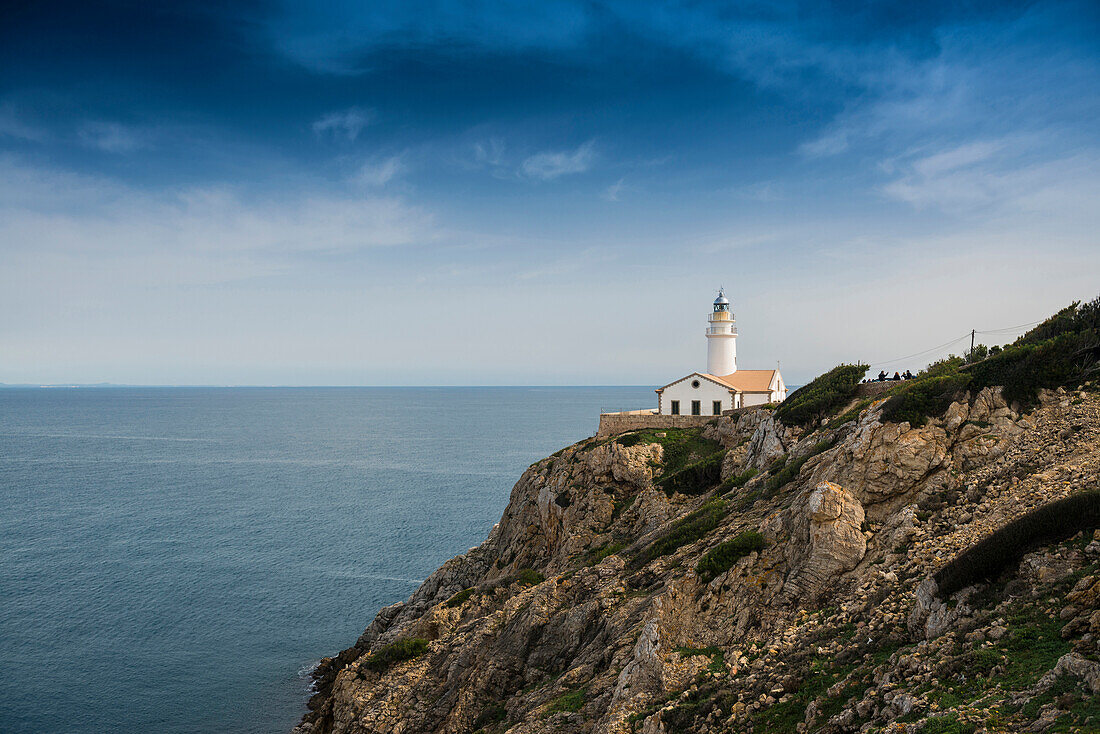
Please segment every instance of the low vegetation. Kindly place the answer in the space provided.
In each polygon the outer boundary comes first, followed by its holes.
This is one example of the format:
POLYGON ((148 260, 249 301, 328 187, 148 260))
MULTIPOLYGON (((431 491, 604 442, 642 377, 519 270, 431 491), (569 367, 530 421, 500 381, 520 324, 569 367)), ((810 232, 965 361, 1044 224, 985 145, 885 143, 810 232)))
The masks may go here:
POLYGON ((586 565, 593 566, 608 557, 616 554, 625 547, 625 543, 619 542, 608 542, 596 548, 590 549, 585 556, 586 565))
POLYGON ((898 386, 883 407, 883 420, 895 422, 908 422, 915 427, 923 426, 929 417, 942 415, 954 400, 960 397, 971 381, 971 376, 959 371, 963 361, 959 358, 950 358, 931 366, 914 380, 906 382, 898 386))
POLYGON ((722 465, 725 451, 717 451, 703 459, 689 464, 677 472, 664 474, 656 483, 670 497, 677 492, 687 495, 697 495, 702 494, 720 482, 722 465))
POLYGON ((740 534, 732 540, 721 543, 708 551, 697 564, 696 571, 703 581, 708 583, 715 578, 728 570, 741 558, 764 549, 766 542, 764 536, 754 531, 748 531, 740 534))
POLYGON ((545 579, 544 575, 530 568, 519 569, 515 576, 515 581, 521 585, 526 586, 534 586, 542 583, 545 579))
POLYGON ((547 715, 560 712, 578 712, 584 705, 587 691, 583 688, 578 690, 570 691, 558 697, 549 703, 546 710, 547 715))
POLYGON ((966 389, 975 392, 987 387, 1001 386, 1006 400, 1028 407, 1035 404, 1040 389, 1073 388, 1100 375, 1100 297, 1087 304, 1073 303, 1004 348, 979 345, 965 357, 952 356, 932 365, 913 379, 897 386, 884 407, 883 418, 896 422, 908 421, 913 426, 923 425, 928 418, 940 416, 966 389))
POLYGON ((1100 527, 1100 492, 1082 492, 1045 505, 1009 523, 967 549, 938 572, 934 577, 941 595, 946 597, 967 586, 996 577, 1006 567, 1017 560, 1026 552, 1036 546, 1065 539, 1080 531, 1100 527))
POLYGON ((363 664, 365 668, 378 673, 382 673, 392 665, 419 657, 428 650, 428 640, 421 638, 407 638, 384 646, 367 657, 363 664))
POLYGON ((742 487, 759 474, 759 470, 753 468, 749 468, 737 475, 732 476, 726 479, 721 485, 722 489, 726 491, 742 487))
POLYGON ((719 500, 711 500, 698 509, 673 523, 668 531, 640 552, 632 561, 632 567, 640 568, 657 558, 673 553, 682 546, 697 541, 716 528, 728 513, 725 501, 719 500))
POLYGON ((445 602, 445 607, 452 608, 462 605, 474 592, 474 588, 469 588, 458 592, 451 597, 445 602))
POLYGON ((837 411, 852 400, 864 375, 868 369, 868 364, 839 365, 795 391, 775 409, 775 416, 786 425, 808 427, 837 411))
POLYGON ((815 456, 835 446, 835 439, 826 439, 815 444, 808 453, 800 457, 790 459, 785 455, 775 462, 769 470, 772 474, 765 483, 765 489, 770 494, 776 492, 798 476, 804 464, 815 456))
POLYGON ((701 428, 680 429, 668 428, 663 430, 651 429, 641 430, 619 436, 615 440, 620 446, 629 447, 637 445, 655 443, 662 446, 663 452, 661 464, 661 476, 667 476, 677 473, 691 464, 696 463, 721 451, 720 442, 703 437, 701 428))

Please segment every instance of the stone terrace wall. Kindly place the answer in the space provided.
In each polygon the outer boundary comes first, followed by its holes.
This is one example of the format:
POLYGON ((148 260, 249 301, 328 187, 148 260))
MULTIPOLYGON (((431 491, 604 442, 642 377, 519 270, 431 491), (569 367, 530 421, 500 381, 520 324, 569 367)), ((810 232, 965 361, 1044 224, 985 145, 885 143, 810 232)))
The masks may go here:
MULTIPOLYGON (((711 415, 674 415, 658 414, 649 410, 613 413, 604 413, 600 415, 597 438, 603 438, 635 430, 646 428, 684 428, 701 427, 718 416, 711 415)), ((738 414, 751 408, 738 408, 731 411, 725 411, 723 415, 738 414)))

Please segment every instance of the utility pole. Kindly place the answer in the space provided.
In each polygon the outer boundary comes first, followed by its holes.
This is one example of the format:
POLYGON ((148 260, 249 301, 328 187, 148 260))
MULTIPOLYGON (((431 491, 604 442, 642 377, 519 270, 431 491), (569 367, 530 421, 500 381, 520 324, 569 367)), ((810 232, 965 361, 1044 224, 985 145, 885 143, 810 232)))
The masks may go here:
POLYGON ((975 338, 976 330, 972 329, 971 337, 970 359, 973 359, 973 355, 975 343, 975 338))

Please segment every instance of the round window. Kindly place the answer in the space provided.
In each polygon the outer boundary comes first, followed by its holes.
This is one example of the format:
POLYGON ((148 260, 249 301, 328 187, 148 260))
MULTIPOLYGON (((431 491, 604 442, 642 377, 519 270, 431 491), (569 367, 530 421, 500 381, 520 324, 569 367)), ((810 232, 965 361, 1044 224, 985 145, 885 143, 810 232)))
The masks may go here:
POLYGON ((693 380, 691 384, 693 388, 699 388, 700 386, 700 381, 698 380, 693 380))

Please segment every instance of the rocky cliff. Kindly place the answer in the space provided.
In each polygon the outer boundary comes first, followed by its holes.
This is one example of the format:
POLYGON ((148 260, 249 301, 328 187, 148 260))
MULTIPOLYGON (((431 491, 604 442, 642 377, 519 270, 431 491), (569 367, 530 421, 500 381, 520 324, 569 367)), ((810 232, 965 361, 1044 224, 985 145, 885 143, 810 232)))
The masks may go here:
POLYGON ((941 597, 932 577, 967 548, 1035 508, 1097 486, 1100 458, 1100 399, 1092 390, 1044 392, 1028 412, 1007 403, 998 387, 961 395, 944 413, 919 427, 883 420, 883 401, 849 405, 813 428, 788 428, 767 408, 717 419, 703 429, 646 431, 581 442, 531 466, 517 482, 501 521, 480 546, 443 564, 408 600, 383 609, 351 649, 323 661, 316 673, 316 694, 297 733, 420 732, 851 732, 1100 731, 1100 563, 1100 543, 1089 529, 1018 551, 997 574, 941 597))

